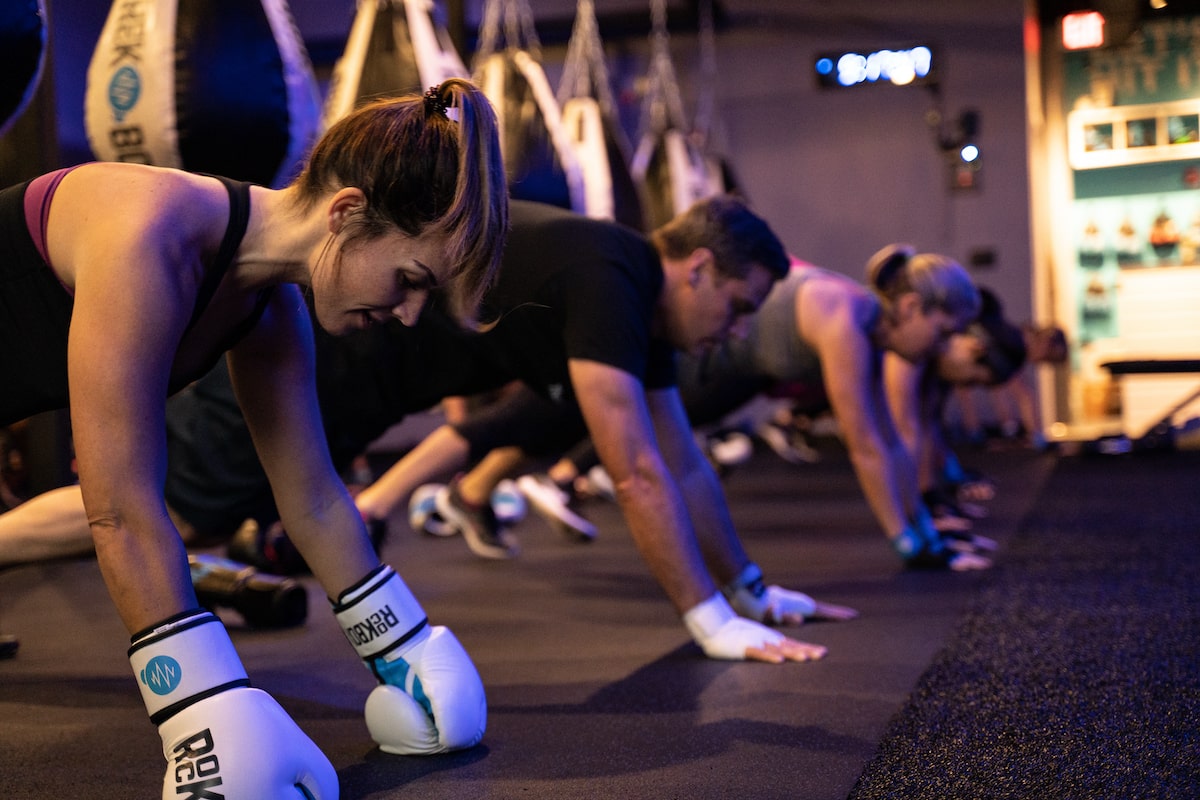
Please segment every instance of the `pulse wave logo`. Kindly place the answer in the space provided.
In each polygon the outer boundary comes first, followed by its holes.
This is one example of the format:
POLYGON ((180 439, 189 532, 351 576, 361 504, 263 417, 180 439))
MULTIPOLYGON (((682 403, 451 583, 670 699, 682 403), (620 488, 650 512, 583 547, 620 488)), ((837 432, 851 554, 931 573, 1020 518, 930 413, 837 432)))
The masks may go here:
POLYGON ((169 656, 161 655, 151 659, 140 673, 140 679, 151 691, 160 696, 168 694, 178 687, 181 680, 181 668, 177 661, 169 656))
POLYGON ((120 123, 137 102, 141 92, 141 80, 137 71, 130 66, 123 66, 114 73, 108 88, 110 106, 116 120, 120 123))

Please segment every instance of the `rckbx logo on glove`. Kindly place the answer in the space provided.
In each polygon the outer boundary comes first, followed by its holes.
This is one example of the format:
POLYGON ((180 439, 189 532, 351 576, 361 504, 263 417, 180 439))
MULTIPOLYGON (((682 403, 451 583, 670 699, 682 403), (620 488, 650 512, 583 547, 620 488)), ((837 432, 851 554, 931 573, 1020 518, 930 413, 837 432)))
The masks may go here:
MULTIPOLYGON (((351 644, 357 648, 380 638, 400 624, 398 616, 392 609, 390 605, 386 605, 381 608, 368 614, 351 625, 343 629, 351 644)), ((424 622, 417 624, 418 629, 424 622)))
POLYGON ((173 773, 177 794, 182 797, 195 798, 223 798, 224 794, 214 793, 209 790, 224 783, 220 776, 220 765, 210 728, 206 728, 175 745, 167 759, 171 762, 169 768, 173 773))

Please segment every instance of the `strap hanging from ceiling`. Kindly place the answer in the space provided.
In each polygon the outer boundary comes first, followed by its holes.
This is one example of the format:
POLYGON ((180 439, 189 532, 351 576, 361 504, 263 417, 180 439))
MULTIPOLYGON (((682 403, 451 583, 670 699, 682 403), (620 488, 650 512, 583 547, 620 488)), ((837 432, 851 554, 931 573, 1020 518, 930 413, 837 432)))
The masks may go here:
POLYGON ((716 117, 715 96, 715 88, 717 77, 715 29, 713 15, 713 0, 699 0, 697 5, 698 15, 698 43, 700 63, 695 115, 693 125, 693 133, 701 148, 706 148, 710 143, 716 117))
POLYGON ((541 52, 532 10, 527 0, 487 0, 485 5, 478 36, 478 45, 475 57, 477 61, 505 49, 515 49, 527 51, 540 62, 541 52))

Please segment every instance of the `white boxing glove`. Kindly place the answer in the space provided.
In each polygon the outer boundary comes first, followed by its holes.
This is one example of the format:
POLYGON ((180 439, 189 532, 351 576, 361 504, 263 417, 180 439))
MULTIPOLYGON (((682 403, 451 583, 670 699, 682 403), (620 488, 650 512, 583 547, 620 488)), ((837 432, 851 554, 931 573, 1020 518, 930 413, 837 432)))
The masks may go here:
POLYGON ((384 752, 406 755, 430 754, 471 747, 481 740, 486 728, 486 700, 482 682, 471 660, 452 632, 443 626, 431 627, 419 603, 390 566, 382 565, 357 584, 341 594, 334 607, 335 616, 352 645, 382 685, 373 690, 366 703, 365 713, 368 730, 384 752))
POLYGON ((708 658, 727 660, 745 660, 747 648, 758 648, 783 641, 785 637, 776 631, 738 615, 720 592, 689 610, 683 616, 684 625, 708 658))
POLYGON ((199 610, 174 617, 135 637, 128 654, 152 722, 158 726, 167 763, 161 798, 200 797, 259 798, 266 800, 336 800, 339 792, 337 774, 327 758, 267 693, 250 687, 247 675, 220 620, 208 612, 199 610))
POLYGON ((796 617, 810 617, 816 612, 816 603, 810 596, 775 585, 765 586, 761 570, 755 563, 748 564, 736 579, 721 590, 739 615, 764 623, 778 625, 787 623, 796 617))

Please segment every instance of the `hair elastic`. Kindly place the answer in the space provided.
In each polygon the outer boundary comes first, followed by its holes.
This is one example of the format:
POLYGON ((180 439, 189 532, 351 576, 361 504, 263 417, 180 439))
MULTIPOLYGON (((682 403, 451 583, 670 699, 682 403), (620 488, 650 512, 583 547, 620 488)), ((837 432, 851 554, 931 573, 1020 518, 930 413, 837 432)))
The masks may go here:
POLYGON ((436 113, 446 118, 448 118, 446 105, 440 94, 440 89, 436 86, 432 86, 424 95, 424 100, 427 113, 436 113))

